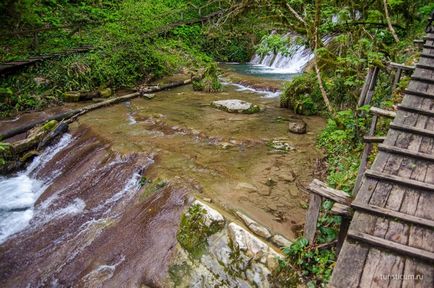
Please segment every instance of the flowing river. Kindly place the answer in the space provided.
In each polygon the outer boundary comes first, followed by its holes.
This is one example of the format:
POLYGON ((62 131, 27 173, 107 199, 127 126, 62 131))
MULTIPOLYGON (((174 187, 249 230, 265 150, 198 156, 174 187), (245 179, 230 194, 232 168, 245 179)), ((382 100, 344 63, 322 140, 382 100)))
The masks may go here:
MULTIPOLYGON (((90 112, 71 125, 69 132, 39 156, 23 171, 11 176, 0 178, 0 287, 69 287, 73 285, 85 287, 103 287, 159 286, 166 273, 172 250, 176 243, 176 234, 182 212, 194 197, 209 198, 227 215, 236 210, 242 211, 272 230, 293 239, 303 224, 307 197, 299 188, 312 180, 316 160, 322 156, 315 146, 316 138, 325 124, 325 120, 318 116, 302 117, 308 126, 308 133, 301 135, 289 134, 287 119, 293 115, 289 110, 279 108, 278 92, 261 91, 227 81, 222 92, 211 94, 193 91, 190 85, 159 93, 152 99, 141 98, 90 112), (259 105, 265 109, 256 115, 232 114, 215 109, 209 105, 212 100, 239 99, 259 105), (164 188, 152 189, 151 181, 164 188)), ((251 81, 262 82, 262 77, 251 81)), ((239 78, 248 77, 240 74, 239 78)))

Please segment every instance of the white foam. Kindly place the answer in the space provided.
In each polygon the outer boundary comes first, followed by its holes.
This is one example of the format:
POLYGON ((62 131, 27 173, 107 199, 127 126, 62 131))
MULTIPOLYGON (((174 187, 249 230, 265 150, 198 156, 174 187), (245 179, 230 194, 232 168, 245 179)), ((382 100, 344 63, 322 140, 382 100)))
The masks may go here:
POLYGON ((25 171, 21 172, 14 176, 10 177, 0 177, 0 244, 4 242, 8 237, 26 228, 29 224, 34 215, 34 204, 39 197, 45 190, 49 184, 59 173, 55 171, 47 179, 41 180, 34 179, 31 175, 35 172, 43 168, 56 154, 67 146, 71 142, 72 136, 69 134, 64 134, 60 140, 53 146, 48 148, 40 155, 34 158, 32 162, 25 171))
POLYGON ((278 90, 274 92, 272 91, 263 90, 257 89, 251 87, 236 83, 228 82, 222 82, 222 84, 227 86, 228 85, 234 86, 238 89, 235 90, 240 92, 245 91, 246 91, 259 94, 263 96, 261 97, 268 98, 275 98, 280 96, 281 92, 281 91, 278 90))

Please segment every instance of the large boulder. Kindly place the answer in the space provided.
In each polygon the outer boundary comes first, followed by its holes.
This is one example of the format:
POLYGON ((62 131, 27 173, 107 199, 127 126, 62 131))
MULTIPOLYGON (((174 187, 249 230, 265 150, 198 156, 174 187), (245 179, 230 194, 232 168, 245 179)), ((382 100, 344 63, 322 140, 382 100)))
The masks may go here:
POLYGON ((211 104, 212 107, 231 113, 240 113, 249 114, 256 113, 260 111, 260 107, 251 103, 244 101, 236 99, 230 99, 226 100, 222 100, 214 101, 211 104))
POLYGON ((289 125, 288 127, 290 132, 297 134, 305 134, 307 130, 307 124, 301 119, 290 119, 289 121, 289 125))

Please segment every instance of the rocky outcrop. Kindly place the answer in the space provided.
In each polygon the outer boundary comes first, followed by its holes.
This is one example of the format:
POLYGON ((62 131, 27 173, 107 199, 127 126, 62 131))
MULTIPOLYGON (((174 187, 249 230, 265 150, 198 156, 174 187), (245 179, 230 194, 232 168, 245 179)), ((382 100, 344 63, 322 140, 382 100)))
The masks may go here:
POLYGON ((238 113, 251 114, 256 113, 260 111, 260 107, 251 103, 244 101, 236 99, 231 99, 227 100, 223 100, 213 101, 211 104, 212 107, 231 113, 238 113))
MULTIPOLYGON (((166 286, 171 287, 258 287, 264 288, 271 287, 271 277, 274 270, 275 272, 279 265, 278 259, 282 256, 278 253, 266 243, 236 223, 226 221, 225 225, 222 229, 207 237, 206 241, 207 247, 206 251, 198 258, 193 257, 182 245, 178 245, 170 268, 166 286)), ((204 212, 202 221, 194 216, 195 221, 204 222, 210 229, 215 222, 224 223, 225 219, 221 213, 202 202, 196 200, 193 204, 194 209, 190 208, 185 215, 196 211, 199 206, 204 212)), ((249 223, 257 223, 249 218, 249 223)))

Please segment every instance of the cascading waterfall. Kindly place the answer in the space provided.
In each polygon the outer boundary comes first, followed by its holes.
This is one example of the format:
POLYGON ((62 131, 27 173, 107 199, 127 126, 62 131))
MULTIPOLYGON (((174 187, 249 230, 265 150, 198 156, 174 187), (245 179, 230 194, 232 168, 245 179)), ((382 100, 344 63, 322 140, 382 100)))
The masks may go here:
POLYGON ((72 138, 70 134, 65 134, 55 146, 47 148, 40 156, 35 158, 25 171, 19 173, 12 177, 0 177, 0 196, 2 200, 0 204, 0 244, 4 242, 9 236, 22 230, 28 225, 34 214, 33 207, 34 203, 43 192, 55 176, 56 172, 48 178, 44 180, 35 179, 33 176, 37 171, 43 168, 48 161, 54 157, 57 153, 68 145, 72 138))
MULTIPOLYGON (((267 72, 295 74, 303 72, 304 69, 311 60, 313 59, 314 55, 311 49, 301 44, 296 42, 296 37, 291 37, 291 36, 295 36, 294 34, 288 33, 282 37, 286 38, 290 37, 292 38, 290 44, 287 48, 288 52, 284 54, 280 52, 274 53, 270 53, 263 55, 255 54, 251 60, 249 64, 265 66, 269 71, 267 72)), ((326 44, 330 41, 331 37, 327 36, 321 40, 326 44)))

